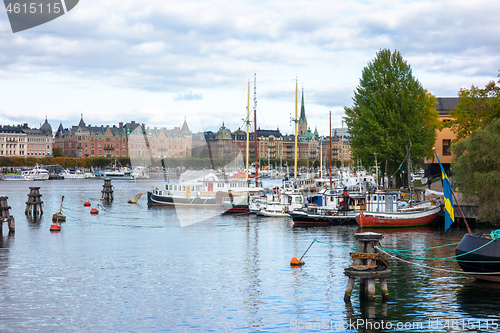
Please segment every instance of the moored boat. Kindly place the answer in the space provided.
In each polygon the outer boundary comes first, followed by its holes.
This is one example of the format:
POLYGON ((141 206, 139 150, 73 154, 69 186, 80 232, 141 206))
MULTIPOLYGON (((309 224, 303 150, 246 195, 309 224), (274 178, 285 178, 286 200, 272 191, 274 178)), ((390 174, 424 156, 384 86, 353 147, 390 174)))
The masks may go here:
POLYGON ((48 180, 49 178, 49 173, 47 169, 41 168, 37 163, 34 168, 30 170, 28 170, 22 171, 21 175, 26 179, 24 180, 38 180, 36 181, 44 180, 48 180))
POLYGON ((471 276, 477 279, 495 282, 500 282, 500 239, 488 235, 477 235, 465 234, 464 236, 456 248, 456 258, 459 265, 462 269, 471 276))
POLYGON ((178 183, 167 183, 161 188, 156 188, 148 192, 148 206, 167 206, 182 205, 193 206, 220 205, 225 202, 237 202, 246 201, 248 184, 246 181, 230 180, 220 180, 213 171, 186 171, 181 176, 178 183))
POLYGON ((397 193, 383 193, 372 193, 367 195, 365 211, 361 211, 356 215, 355 220, 360 227, 400 227, 421 226, 433 224, 438 217, 442 207, 434 201, 429 204, 424 204, 419 207, 415 207, 403 209, 398 208, 397 197, 397 193))
POLYGON ((65 179, 81 179, 85 178, 85 172, 84 174, 81 170, 75 169, 66 169, 61 173, 58 175, 61 176, 65 179))
POLYGON ((4 175, 0 178, 3 180, 26 180, 25 176, 19 173, 9 173, 4 175))
POLYGON ((290 213, 293 221, 293 227, 327 226, 344 225, 355 224, 355 217, 357 212, 352 210, 348 211, 330 210, 321 209, 314 213, 302 211, 294 211, 290 213))

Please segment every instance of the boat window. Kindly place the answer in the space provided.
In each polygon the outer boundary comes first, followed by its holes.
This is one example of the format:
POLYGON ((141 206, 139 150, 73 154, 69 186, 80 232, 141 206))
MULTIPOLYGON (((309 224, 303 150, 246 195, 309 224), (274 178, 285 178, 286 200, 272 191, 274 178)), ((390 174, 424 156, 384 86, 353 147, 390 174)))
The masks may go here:
POLYGON ((385 201, 385 196, 382 196, 381 200, 384 201, 385 201))
POLYGON ((375 196, 373 196, 373 201, 376 202, 377 201, 377 197, 375 196))
POLYGON ((185 191, 185 186, 182 186, 182 191, 185 191))
POLYGON ((174 190, 177 190, 177 185, 175 185, 174 188, 174 190))

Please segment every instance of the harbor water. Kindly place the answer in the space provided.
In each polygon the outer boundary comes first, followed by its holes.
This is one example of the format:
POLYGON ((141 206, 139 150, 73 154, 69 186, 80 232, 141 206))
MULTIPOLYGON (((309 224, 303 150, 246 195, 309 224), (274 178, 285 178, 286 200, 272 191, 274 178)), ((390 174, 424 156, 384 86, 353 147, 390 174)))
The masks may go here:
MULTIPOLYGON (((10 235, 5 222, 0 240, 0 332, 234 332, 286 332, 295 331, 374 332, 411 331, 434 332, 496 332, 500 324, 500 285, 476 281, 463 274, 455 261, 404 260, 389 259, 392 276, 387 280, 391 300, 383 302, 377 285, 377 299, 374 304, 359 300, 359 281, 355 285, 350 304, 343 301, 348 278, 342 273, 352 262, 349 254, 357 244, 353 235, 359 231, 356 226, 293 228, 291 218, 269 218, 254 216, 228 216, 206 209, 179 209, 147 206, 146 191, 155 185, 155 181, 113 181, 114 201, 99 207, 103 180, 80 180, 18 181, 0 181, 0 196, 7 196, 11 215, 15 216, 16 232, 10 235), (44 212, 40 220, 27 217, 24 212, 31 186, 40 187, 44 212), (62 195, 64 200, 62 213, 67 216, 60 232, 49 232, 53 214, 59 211, 62 195), (313 240, 317 240, 303 258, 306 263, 303 267, 289 267, 293 256, 302 256, 313 240), (82 206, 86 200, 100 210, 98 215, 90 215, 90 207, 82 206), (128 199, 144 191, 137 204, 127 204, 128 199)), ((453 227, 446 232, 430 227, 422 228, 378 230, 384 235, 381 245, 391 249, 422 249, 412 253, 422 256, 438 258, 453 256, 455 246, 435 247, 460 241, 465 231, 453 227)))

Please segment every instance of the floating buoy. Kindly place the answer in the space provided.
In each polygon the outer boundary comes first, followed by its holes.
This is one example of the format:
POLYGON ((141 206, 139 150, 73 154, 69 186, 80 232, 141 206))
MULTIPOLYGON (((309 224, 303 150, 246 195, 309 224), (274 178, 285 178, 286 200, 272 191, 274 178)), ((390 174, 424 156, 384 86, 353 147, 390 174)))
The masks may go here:
POLYGON ((301 266, 305 264, 305 262, 301 259, 297 257, 293 257, 290 262, 290 265, 293 266, 301 266))
POLYGON ((84 206, 87 207, 87 206, 91 206, 91 203, 87 201, 85 203, 84 201, 84 206))
POLYGON ((56 224, 52 224, 50 227, 50 231, 61 231, 61 226, 56 224))
POLYGON ((92 208, 90 211, 91 214, 98 214, 99 212, 96 208, 92 208))

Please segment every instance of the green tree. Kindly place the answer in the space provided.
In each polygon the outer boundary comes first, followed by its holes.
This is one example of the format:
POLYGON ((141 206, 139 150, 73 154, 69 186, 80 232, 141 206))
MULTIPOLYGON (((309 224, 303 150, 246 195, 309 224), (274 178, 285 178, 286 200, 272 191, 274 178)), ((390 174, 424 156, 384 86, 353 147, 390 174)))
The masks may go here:
POLYGON ((491 120, 485 127, 472 133, 469 138, 460 141, 452 145, 452 150, 454 154, 454 158, 451 168, 457 186, 465 201, 476 203, 479 210, 478 219, 485 221, 496 222, 500 216, 500 119, 491 120))
POLYGON ((54 148, 53 149, 53 156, 56 157, 64 157, 64 152, 63 154, 62 148, 58 147, 54 148))
POLYGON ((492 121, 500 117, 500 86, 493 81, 491 81, 482 89, 472 85, 470 89, 461 89, 459 93, 459 103, 455 109, 450 112, 451 121, 447 124, 456 135, 456 142, 468 138, 474 131, 483 127, 492 121))
POLYGON ((375 153, 377 153, 377 160, 384 170, 387 160, 387 174, 392 175, 404 160, 407 154, 407 145, 411 143, 411 156, 414 166, 423 163, 424 158, 432 156, 432 149, 436 136, 436 130, 439 126, 438 113, 435 107, 436 98, 426 91, 412 74, 411 68, 397 51, 393 52, 384 48, 377 53, 375 59, 368 64, 363 70, 361 79, 354 95, 352 107, 345 107, 345 120, 351 135, 351 148, 354 160, 361 159, 365 165, 374 165, 375 153))

